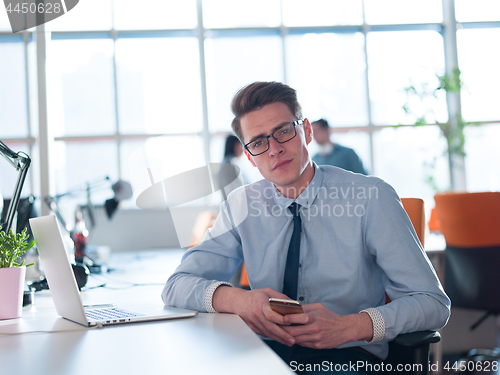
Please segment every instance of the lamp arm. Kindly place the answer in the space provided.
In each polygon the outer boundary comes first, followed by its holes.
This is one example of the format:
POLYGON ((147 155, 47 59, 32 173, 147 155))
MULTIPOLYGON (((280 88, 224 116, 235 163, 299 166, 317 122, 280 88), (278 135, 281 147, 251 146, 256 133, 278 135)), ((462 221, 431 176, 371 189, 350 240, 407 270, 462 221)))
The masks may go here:
POLYGON ((81 193, 82 191, 86 191, 89 189, 94 190, 99 189, 103 189, 106 187, 100 187, 101 184, 106 181, 110 181, 110 177, 108 176, 103 177, 105 178, 100 178, 94 181, 88 182, 82 186, 79 186, 72 189, 64 193, 56 195, 52 197, 47 197, 53 200, 58 201, 61 197, 69 196, 81 193))
POLYGON ((17 169, 17 164, 16 159, 18 158, 18 154, 13 151, 1 141, 0 142, 0 154, 12 165, 17 169))
POLYGON ((2 224, 2 228, 6 234, 12 227, 15 214, 19 205, 20 197, 25 181, 31 161, 28 155, 24 154, 24 157, 20 152, 16 153, 9 148, 0 140, 0 153, 19 173, 12 198, 9 205, 6 218, 6 222, 2 224))
POLYGON ((57 201, 49 196, 46 196, 44 200, 49 207, 54 213, 55 215, 63 226, 69 233, 70 229, 67 224, 67 223, 61 213, 58 206, 57 201))
POLYGON ((64 193, 53 196, 47 196, 43 199, 49 207, 54 213, 66 230, 70 232, 72 229, 64 218, 59 208, 58 203, 60 199, 67 196, 71 196, 76 195, 82 192, 86 192, 87 204, 91 226, 91 228, 95 227, 95 218, 93 206, 91 200, 90 192, 96 190, 100 190, 104 189, 103 183, 110 180, 110 176, 106 176, 103 178, 101 178, 94 181, 88 182, 83 186, 76 187, 64 193))

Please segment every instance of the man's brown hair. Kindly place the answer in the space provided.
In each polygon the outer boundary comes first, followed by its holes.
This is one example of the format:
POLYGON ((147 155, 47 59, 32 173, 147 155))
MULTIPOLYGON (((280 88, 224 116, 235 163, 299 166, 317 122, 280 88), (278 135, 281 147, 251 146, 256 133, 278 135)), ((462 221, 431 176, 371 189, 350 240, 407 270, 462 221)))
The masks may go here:
POLYGON ((279 102, 283 102, 298 119, 302 119, 302 111, 297 99, 296 91, 292 88, 280 82, 270 81, 272 82, 254 82, 240 89, 233 98, 231 105, 231 109, 235 117, 232 122, 231 126, 233 131, 243 144, 244 139, 241 127, 240 119, 245 115, 251 112, 259 109, 268 104, 279 102))

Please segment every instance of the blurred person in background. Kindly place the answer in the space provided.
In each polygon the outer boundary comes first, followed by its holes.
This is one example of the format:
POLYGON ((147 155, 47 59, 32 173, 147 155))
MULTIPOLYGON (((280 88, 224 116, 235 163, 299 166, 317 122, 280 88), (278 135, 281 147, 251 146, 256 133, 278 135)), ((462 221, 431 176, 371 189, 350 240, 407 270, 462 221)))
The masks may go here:
POLYGON ((325 119, 319 119, 319 120, 312 122, 313 133, 313 137, 320 147, 320 151, 311 158, 317 165, 330 165, 342 168, 349 171, 366 175, 367 173, 360 158, 353 149, 341 145, 337 143, 333 143, 330 138, 330 127, 328 123, 325 119))
POLYGON ((241 173, 239 177, 241 184, 239 185, 244 185, 250 182, 249 178, 246 174, 242 167, 241 158, 242 153, 243 155, 243 147, 241 143, 237 137, 231 134, 226 139, 225 145, 224 156, 222 162, 232 164, 238 167, 241 173))

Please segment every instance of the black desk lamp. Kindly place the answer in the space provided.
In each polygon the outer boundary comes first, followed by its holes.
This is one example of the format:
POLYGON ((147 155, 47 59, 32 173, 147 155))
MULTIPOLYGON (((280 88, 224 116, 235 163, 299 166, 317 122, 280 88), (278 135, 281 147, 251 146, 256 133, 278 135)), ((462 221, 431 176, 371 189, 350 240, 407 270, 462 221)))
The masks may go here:
POLYGON ((0 153, 19 173, 12 198, 9 205, 5 222, 1 222, 2 230, 7 234, 12 227, 12 226, 19 204, 21 192, 24 184, 31 161, 30 157, 23 152, 18 152, 16 153, 13 151, 0 140, 0 153))
MULTIPOLYGON (((31 161, 30 157, 23 152, 14 152, 0 140, 0 154, 19 172, 18 177, 11 200, 10 201, 6 216, 5 222, 1 223, 2 230, 6 233, 8 233, 12 227, 14 219, 16 215, 20 200, 20 197, 31 161)), ((31 291, 24 291, 23 306, 31 304, 32 302, 33 295, 31 291)))

